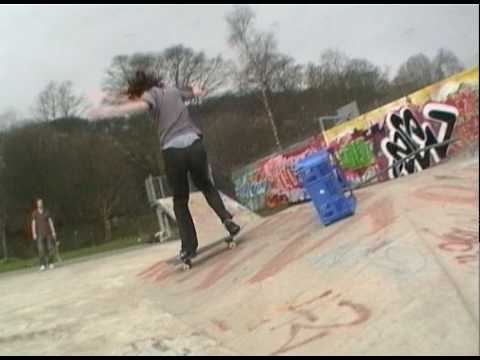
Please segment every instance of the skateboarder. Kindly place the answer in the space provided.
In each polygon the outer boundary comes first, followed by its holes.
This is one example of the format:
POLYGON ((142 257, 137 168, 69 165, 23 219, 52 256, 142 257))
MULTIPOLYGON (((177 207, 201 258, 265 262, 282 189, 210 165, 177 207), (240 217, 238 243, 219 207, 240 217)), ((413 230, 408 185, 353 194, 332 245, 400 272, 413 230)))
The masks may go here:
POLYGON ((32 238, 36 243, 41 266, 39 271, 44 271, 47 267, 53 270, 54 266, 53 257, 55 250, 55 243, 57 238, 53 221, 48 210, 44 209, 43 200, 38 198, 36 201, 36 208, 32 215, 32 238))
POLYGON ((195 185, 203 194, 207 201, 227 230, 233 236, 239 232, 240 228, 232 219, 232 215, 226 209, 222 199, 209 177, 207 156, 202 139, 202 133, 192 120, 185 102, 194 98, 205 95, 205 91, 195 83, 185 89, 167 86, 156 75, 141 71, 137 71, 134 78, 129 81, 129 86, 126 92, 129 101, 123 105, 102 108, 102 115, 110 117, 134 113, 149 112, 157 129, 168 181, 173 191, 173 197, 174 211, 178 226, 181 240, 181 249, 179 255, 180 260, 188 260, 195 257, 198 246, 197 235, 188 205, 190 191, 188 177, 189 172, 195 185))

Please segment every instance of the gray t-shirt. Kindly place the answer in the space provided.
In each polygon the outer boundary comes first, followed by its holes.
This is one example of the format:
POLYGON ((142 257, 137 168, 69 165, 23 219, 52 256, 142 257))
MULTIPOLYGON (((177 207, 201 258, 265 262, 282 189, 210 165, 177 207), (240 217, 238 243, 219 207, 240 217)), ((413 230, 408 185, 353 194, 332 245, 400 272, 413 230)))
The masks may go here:
POLYGON ((193 132, 190 132, 185 134, 177 136, 168 142, 163 146, 163 150, 170 148, 178 148, 176 149, 186 148, 193 144, 198 138, 199 140, 199 135, 193 132))
POLYGON ((184 102, 183 98, 187 98, 192 96, 191 92, 185 92, 173 87, 169 88, 164 88, 154 87, 143 94, 142 99, 149 104, 150 114, 157 126, 161 149, 164 149, 167 144, 177 137, 190 133, 194 133, 200 136, 201 132, 191 119, 188 109, 184 102))

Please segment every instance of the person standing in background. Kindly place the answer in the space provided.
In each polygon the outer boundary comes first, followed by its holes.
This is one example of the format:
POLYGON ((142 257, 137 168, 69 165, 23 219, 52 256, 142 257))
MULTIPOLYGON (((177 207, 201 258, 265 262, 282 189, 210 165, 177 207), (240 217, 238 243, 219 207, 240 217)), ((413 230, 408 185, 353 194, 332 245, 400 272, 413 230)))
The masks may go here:
POLYGON ((39 271, 43 271, 48 268, 54 269, 53 254, 55 250, 56 234, 55 228, 49 211, 44 208, 43 199, 36 199, 36 208, 32 215, 32 238, 36 243, 41 266, 39 271))

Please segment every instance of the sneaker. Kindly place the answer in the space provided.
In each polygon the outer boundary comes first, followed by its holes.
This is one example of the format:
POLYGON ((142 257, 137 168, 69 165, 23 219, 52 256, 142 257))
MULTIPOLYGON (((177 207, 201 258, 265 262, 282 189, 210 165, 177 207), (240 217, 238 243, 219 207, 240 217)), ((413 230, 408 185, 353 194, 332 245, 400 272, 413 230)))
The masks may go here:
POLYGON ((177 256, 177 257, 180 261, 184 261, 188 259, 192 259, 196 257, 197 255, 197 253, 196 252, 192 252, 182 251, 177 256))
POLYGON ((45 270, 46 268, 43 264, 40 268, 40 270, 41 272, 45 270))
POLYGON ((224 225, 227 230, 231 236, 233 236, 237 235, 240 231, 241 230, 240 226, 235 223, 232 219, 227 219, 226 221, 225 219, 224 225))
POLYGON ((181 260, 185 257, 186 253, 185 251, 181 250, 177 255, 177 257, 176 255, 177 260, 181 260))
POLYGON ((49 267, 49 269, 54 269, 55 267, 55 265, 54 264, 50 264, 49 267))

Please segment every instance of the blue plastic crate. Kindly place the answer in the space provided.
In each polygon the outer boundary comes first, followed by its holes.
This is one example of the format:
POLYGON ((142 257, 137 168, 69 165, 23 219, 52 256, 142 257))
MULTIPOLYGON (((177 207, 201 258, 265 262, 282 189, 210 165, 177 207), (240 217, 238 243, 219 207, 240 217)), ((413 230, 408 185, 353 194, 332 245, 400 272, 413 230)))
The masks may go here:
POLYGON ((321 178, 332 173, 333 169, 328 152, 324 150, 321 150, 315 153, 314 153, 302 160, 297 163, 295 167, 295 171, 300 182, 304 185, 316 182, 321 178))
POLYGON ((351 215, 355 212, 356 200, 350 190, 350 196, 346 196, 345 192, 349 189, 349 185, 340 169, 333 165, 328 152, 323 150, 313 154, 301 161, 295 166, 295 170, 299 179, 312 201, 321 221, 324 225, 328 225, 336 221, 351 215))
POLYGON ((356 205, 356 200, 354 196, 348 197, 339 197, 334 201, 322 204, 315 204, 315 206, 319 215, 320 219, 324 225, 328 225, 334 222, 354 214, 356 205))
POLYGON ((341 186, 344 190, 350 189, 351 188, 351 184, 348 182, 344 176, 343 171, 334 166, 334 171, 339 182, 341 186))
POLYGON ((315 182, 309 183, 304 186, 310 197, 314 202, 323 202, 321 203, 332 201, 332 198, 343 195, 343 189, 342 185, 338 180, 335 173, 330 173, 329 175, 321 177, 315 182))

